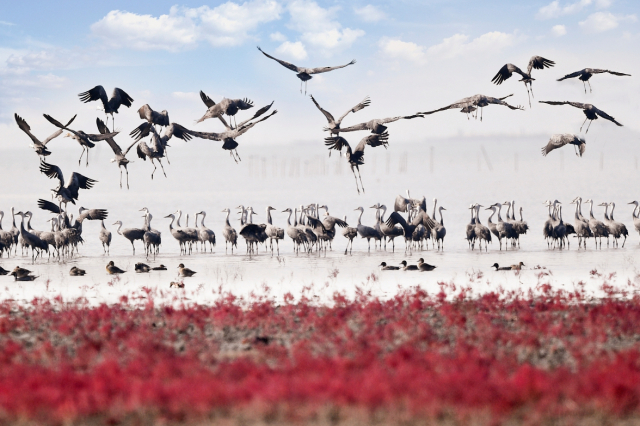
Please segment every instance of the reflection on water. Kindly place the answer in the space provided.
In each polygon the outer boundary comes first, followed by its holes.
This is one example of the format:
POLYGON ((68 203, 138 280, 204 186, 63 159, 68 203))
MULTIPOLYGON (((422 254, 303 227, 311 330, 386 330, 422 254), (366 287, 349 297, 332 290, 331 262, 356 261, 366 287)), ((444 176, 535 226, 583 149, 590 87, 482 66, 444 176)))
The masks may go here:
MULTIPOLYGON (((96 145, 89 168, 78 168, 75 150, 58 149, 47 159, 67 170, 80 172, 99 181, 93 189, 81 191, 78 206, 109 209, 109 218, 105 223, 113 234, 111 257, 104 256, 98 237, 100 223, 85 222, 80 256, 62 264, 45 260, 30 265, 30 257, 0 258, 0 266, 10 270, 18 264, 33 270, 41 277, 33 283, 16 283, 9 277, 0 277, 0 297, 20 299, 60 294, 67 298, 83 296, 97 302, 116 302, 119 296, 144 287, 166 289, 177 276, 177 265, 181 262, 199 274, 186 280, 185 294, 198 301, 211 301, 220 290, 246 295, 269 288, 273 294, 298 293, 312 284, 314 297, 328 301, 335 290, 353 294, 357 285, 383 297, 395 294, 398 286, 420 285, 431 291, 439 291, 438 281, 471 286, 476 293, 503 288, 535 287, 539 282, 537 270, 526 269, 519 274, 491 271, 492 263, 508 265, 522 261, 530 268, 541 265, 553 273, 547 278, 553 285, 569 289, 582 280, 596 293, 604 278, 590 272, 617 273, 610 281, 621 285, 636 278, 639 248, 628 202, 639 197, 627 183, 638 178, 637 158, 628 155, 636 141, 598 139, 583 158, 575 157, 570 150, 541 157, 539 150, 547 141, 542 138, 444 140, 412 145, 393 139, 388 150, 369 150, 361 173, 367 193, 357 196, 354 179, 343 157, 327 155, 321 143, 246 147, 242 163, 236 164, 216 146, 177 142, 170 153, 171 165, 166 165, 167 175, 150 180, 151 164, 137 160, 129 166, 131 190, 120 190, 118 168, 109 162, 108 146, 96 145), (357 222, 355 207, 364 206, 363 224, 374 225, 374 210, 367 207, 379 202, 392 209, 394 197, 409 188, 413 197, 426 196, 431 214, 432 199, 437 196, 439 205, 445 206, 444 224, 447 230, 444 252, 427 251, 404 255, 404 242, 398 239, 396 252, 373 250, 368 254, 366 240, 355 240, 353 256, 343 255, 346 240, 338 234, 331 252, 294 255, 288 236, 281 244, 281 257, 262 252, 258 256, 246 257, 243 238, 235 255, 225 253, 221 232, 225 216, 220 210, 250 204, 258 214, 253 222, 264 222, 266 205, 275 207, 274 224, 286 227, 285 208, 316 202, 328 205, 332 216, 346 216, 352 226, 357 222), (595 249, 591 240, 587 250, 577 250, 577 241, 572 240, 571 250, 548 250, 541 231, 547 212, 543 200, 556 198, 564 203, 564 221, 573 223, 573 211, 569 202, 578 195, 600 201, 616 201, 616 220, 625 223, 631 235, 624 248, 595 249), (522 250, 500 252, 495 240, 488 253, 470 252, 464 238, 470 203, 477 202, 485 205, 514 199, 518 208, 522 206, 531 231, 521 238, 522 250), (180 249, 168 230, 170 220, 163 217, 180 209, 191 216, 190 226, 196 211, 207 211, 205 224, 216 232, 218 243, 213 253, 177 257, 180 249), (134 263, 145 260, 141 243, 137 242, 137 256, 132 256, 130 242, 116 233, 112 223, 121 219, 126 227, 142 227, 141 207, 148 207, 154 216, 152 226, 162 231, 163 242, 155 264, 164 263, 170 270, 141 275, 133 272, 134 263), (420 256, 439 267, 432 273, 380 272, 376 267, 382 260, 394 265, 405 259, 414 264, 420 256), (114 282, 104 268, 109 259, 128 272, 114 282), (69 277, 68 270, 73 264, 88 271, 86 277, 69 277), (614 143, 617 150, 606 151, 614 143)), ((37 198, 47 198, 55 183, 37 171, 38 158, 25 150, 8 151, 0 160, 3 174, 21 185, 8 185, 1 191, 0 208, 7 213, 13 205, 17 210, 34 211, 33 228, 47 231, 49 214, 36 208, 37 198)), ((594 207, 594 214, 602 219, 603 208, 594 207)), ((5 216, 3 227, 8 230, 11 218, 5 216)), ((488 216, 483 209, 480 217, 485 225, 488 216)), ((238 226, 237 216, 231 225, 238 226)))

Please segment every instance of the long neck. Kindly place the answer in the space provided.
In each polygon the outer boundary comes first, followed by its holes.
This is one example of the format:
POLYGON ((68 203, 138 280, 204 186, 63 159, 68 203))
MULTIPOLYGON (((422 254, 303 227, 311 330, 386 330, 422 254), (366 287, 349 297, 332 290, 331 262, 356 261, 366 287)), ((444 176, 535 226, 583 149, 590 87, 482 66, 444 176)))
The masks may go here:
POLYGON ((576 203, 575 218, 576 220, 580 220, 579 213, 579 205, 577 201, 576 203))
POLYGON ((508 209, 506 215, 507 219, 510 219, 511 205, 511 203, 506 204, 508 205, 508 209))
POLYGON ((562 206, 559 206, 558 210, 559 222, 562 224, 563 223, 562 218, 562 206))
POLYGON ((24 217, 25 216, 21 215, 20 230, 20 232, 23 236, 26 231, 24 227, 24 217))
POLYGON ((612 222, 614 220, 613 215, 615 207, 615 203, 611 203, 611 205, 612 209, 610 214, 609 217, 612 222))
POLYGON ((512 201, 511 204, 511 219, 514 220, 515 220, 515 201, 512 201))
POLYGON ((609 218, 608 211, 608 204, 605 204, 605 211, 604 215, 605 219, 609 220, 610 216, 609 218))
POLYGON ((383 210, 381 217, 381 221, 384 222, 384 218, 386 214, 387 209, 386 206, 382 206, 382 210, 383 210))
POLYGON ((230 227, 229 216, 230 218, 230 211, 227 211, 226 214, 226 225, 230 227))
POLYGON ((523 222, 523 219, 522 206, 519 211, 520 217, 520 221, 523 222))
POLYGON ((118 227, 116 231, 118 234, 122 235, 121 230, 122 226, 122 222, 121 221, 118 225, 118 227))
POLYGON ((101 227, 102 229, 106 229, 104 224, 104 220, 101 220, 101 227))
POLYGON ((552 204, 549 204, 548 209, 548 214, 549 218, 552 218, 552 212, 551 207, 552 209, 552 204))
POLYGON ((362 216, 364 211, 362 210, 360 210, 360 214, 358 218, 358 225, 361 225, 361 218, 362 216))
POLYGON ((27 224, 27 228, 28 230, 32 230, 31 224, 31 220, 32 216, 30 214, 29 217, 27 224))
POLYGON ((595 219, 594 215, 593 214, 593 202, 591 202, 590 205, 590 218, 595 219))
POLYGON ((475 207, 470 209, 471 215, 471 217, 470 224, 474 224, 475 223, 474 218, 474 213, 476 209, 475 207))
POLYGON ((432 216, 434 219, 436 216, 436 211, 437 199, 434 199, 433 209, 432 216))
POLYGON ((579 206, 578 209, 579 215, 582 217, 583 216, 581 211, 582 199, 579 199, 578 202, 579 206))
POLYGON ((272 225, 272 220, 271 216, 270 209, 267 208, 266 211, 267 223, 270 225, 272 225))
POLYGON ((201 213, 202 217, 201 222, 201 227, 205 227, 204 222, 205 216, 206 218, 206 213, 204 212, 201 213))
POLYGON ((297 213, 297 209, 294 209, 294 226, 298 227, 297 213))
POLYGON ((501 222, 502 222, 501 213, 501 205, 498 205, 498 214, 497 212, 498 216, 498 221, 501 222))
POLYGON ((176 221, 176 225, 181 228, 180 221, 182 215, 182 211, 180 210, 178 210, 178 216, 176 221))
POLYGON ((4 212, 0 211, 0 230, 2 230, 2 221, 4 216, 4 212))
POLYGON ((494 206, 491 210, 492 210, 492 213, 488 220, 490 223, 492 220, 492 219, 496 213, 496 210, 494 206))
POLYGON ((16 227, 15 218, 14 209, 12 206, 11 212, 12 210, 12 215, 13 221, 12 223, 14 228, 16 227))
POLYGON ((287 222, 288 226, 291 226, 291 220, 290 220, 292 215, 292 211, 290 209, 289 211, 287 222))
POLYGON ((440 224, 443 225, 443 221, 442 208, 439 209, 440 219, 440 224))

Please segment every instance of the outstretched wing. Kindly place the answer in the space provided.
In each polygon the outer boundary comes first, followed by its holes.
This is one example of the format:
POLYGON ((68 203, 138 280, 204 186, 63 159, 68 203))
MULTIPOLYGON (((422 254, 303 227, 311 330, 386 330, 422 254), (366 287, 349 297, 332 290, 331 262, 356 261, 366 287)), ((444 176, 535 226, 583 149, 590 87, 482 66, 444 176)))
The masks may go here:
MULTIPOLYGON (((142 144, 143 143, 139 144, 138 145, 136 151, 139 158, 143 160, 144 161, 146 161, 146 156, 147 156, 143 149, 142 144)), ((138 142, 136 141, 135 141, 134 144, 138 142)))
POLYGON ((318 219, 311 217, 307 217, 308 224, 313 228, 315 228, 319 226, 323 228, 326 232, 327 229, 322 221, 318 219))
POLYGON ((365 122, 356 125, 344 128, 341 129, 340 132, 348 132, 365 130, 369 130, 368 123, 369 122, 365 122))
POLYGON ((201 90, 200 92, 200 96, 203 102, 207 107, 208 108, 210 108, 216 104, 214 101, 201 90))
POLYGON ((340 227, 344 228, 348 226, 347 222, 341 219, 331 216, 325 216, 322 220, 325 225, 325 229, 330 229, 334 227, 336 225, 340 227))
POLYGON ((112 138, 118 134, 120 132, 111 132, 113 133, 97 134, 85 134, 85 135, 89 140, 97 142, 98 141, 106 140, 110 138, 112 138))
POLYGON ((124 105, 131 108, 131 104, 134 100, 122 89, 116 87, 113 91, 111 101, 115 105, 113 105, 116 112, 120 105, 124 105))
POLYGON ((245 133, 251 128, 255 125, 261 122, 266 120, 274 115, 279 111, 275 109, 272 113, 261 119, 252 123, 246 124, 241 127, 240 126, 237 130, 237 136, 239 136, 245 133))
POLYGON ((369 106, 371 102, 369 97, 368 96, 363 99, 364 100, 359 103, 349 110, 344 113, 338 120, 338 121, 335 123, 340 124, 343 119, 350 113, 354 113, 369 106))
POLYGON ((41 160, 40 167, 40 171, 51 179, 57 178, 60 183, 61 188, 64 184, 64 179, 63 174, 61 170, 58 166, 47 163, 43 160, 41 160))
POLYGON ((99 85, 85 92, 78 94, 79 97, 82 102, 87 103, 91 101, 101 100, 105 109, 106 109, 108 104, 108 100, 106 92, 103 86, 99 85))
POLYGON ((385 221, 386 225, 390 227, 394 227, 396 224, 400 224, 406 231, 406 229, 408 225, 405 219, 400 214, 395 211, 390 214, 388 219, 385 221))
POLYGON ((108 215, 108 211, 105 209, 84 209, 79 215, 76 220, 79 222, 81 222, 86 219, 87 220, 102 220, 107 219, 108 215))
POLYGON ((152 123, 149 122, 145 122, 140 125, 134 129, 130 132, 130 136, 131 136, 135 138, 136 142, 149 135, 150 132, 152 127, 152 123))
POLYGON ((527 70, 527 74, 531 74, 532 69, 542 69, 552 67, 555 65, 555 62, 547 59, 540 56, 532 56, 530 59, 527 70))
POLYGON ((219 141, 221 141, 225 138, 224 133, 206 132, 199 132, 191 130, 186 131, 191 135, 198 138, 219 141))
POLYGON ((45 145, 49 142, 62 134, 62 129, 59 129, 41 142, 43 143, 41 144, 45 145))
POLYGON ((126 156, 132 147, 138 143, 138 141, 133 141, 135 142, 132 142, 130 146, 129 145, 123 153, 124 156, 126 157, 126 156))
MULTIPOLYGON (((320 106, 312 95, 310 95, 310 97, 315 105, 325 117, 327 120, 329 124, 331 124, 336 122, 332 114, 325 110, 320 106)), ((344 114, 348 114, 348 112, 344 114)), ((344 116, 340 118, 342 119, 344 116)))
POLYGON ((172 123, 168 126, 163 135, 163 139, 165 136, 167 141, 174 136, 185 141, 189 141, 192 137, 188 129, 176 123, 172 123))
POLYGON ((60 214, 63 212, 62 211, 59 206, 49 201, 43 199, 39 199, 37 202, 38 207, 43 210, 49 211, 56 214, 60 214))
POLYGON ((79 189, 91 189, 97 181, 75 172, 73 172, 66 186, 70 193, 73 199, 77 199, 79 189))
POLYGON ((295 65, 290 63, 283 60, 278 59, 266 53, 258 46, 257 48, 267 57, 271 59, 276 61, 285 67, 295 72, 301 72, 300 68, 295 65))
POLYGON ((623 125, 615 120, 615 118, 609 115, 603 111, 595 107, 594 108, 595 110, 597 115, 601 117, 614 123, 619 126, 623 126, 623 125))
POLYGON ((447 106, 434 110, 425 112, 421 112, 418 114, 425 115, 429 115, 437 112, 446 111, 444 110, 463 108, 469 106, 473 104, 472 102, 468 100, 470 98, 466 98, 462 100, 447 106))
MULTIPOLYGON (((613 71, 609 70, 604 70, 602 71, 607 72, 613 75, 620 76, 632 76, 629 74, 618 72, 613 71)), ((600 71, 599 69, 598 71, 600 71)))
POLYGON ((574 140, 574 135, 568 134, 555 134, 551 136, 551 137, 547 145, 542 148, 542 155, 545 156, 552 151, 565 145, 569 143, 574 140))
POLYGON ((76 132, 70 129, 68 129, 68 127, 75 119, 77 115, 77 114, 72 117, 66 125, 61 124, 60 122, 56 120, 52 117, 46 114, 42 115, 50 122, 57 127, 67 130, 75 134, 76 132))
MULTIPOLYGON (((109 144, 115 155, 122 155, 122 150, 112 137, 109 137, 104 140, 109 144)), ((96 122, 99 132, 104 135, 110 133, 109 130, 105 124, 100 118, 96 118, 96 122)))
POLYGON ((403 119, 424 118, 420 113, 408 116, 401 116, 391 117, 383 119, 377 120, 380 122, 384 124, 394 122, 403 119))
MULTIPOLYGON (((31 139, 35 145, 40 145, 41 143, 30 131, 30 127, 26 121, 15 113, 14 116, 17 123, 20 129, 24 131, 31 139)), ((61 132, 61 130, 58 131, 61 132)))
MULTIPOLYGON (((243 121, 239 124, 237 126, 238 128, 242 128, 245 124, 261 116, 265 113, 270 109, 274 102, 273 100, 272 103, 263 107, 256 111, 256 113, 249 119, 243 121)), ((226 122, 227 121, 223 122, 226 123, 226 122)))
POLYGON ((141 107, 138 110, 139 117, 146 120, 150 122, 152 121, 152 115, 154 111, 152 109, 148 104, 146 104, 141 107))
POLYGON ((372 134, 368 135, 362 139, 356 147, 355 151, 364 151, 365 144, 372 147, 376 147, 382 145, 386 147, 388 144, 388 139, 389 135, 387 131, 386 131, 381 134, 372 134))
POLYGON ((585 108, 585 104, 576 102, 564 101, 540 101, 538 102, 543 103, 551 105, 569 105, 573 106, 577 108, 583 109, 585 108))
POLYGON ((510 78, 514 72, 518 73, 524 77, 528 77, 518 67, 512 64, 508 63, 504 65, 492 79, 492 82, 497 85, 501 84, 506 80, 510 78))
POLYGON ((394 211, 407 212, 411 201, 403 196, 399 195, 395 198, 394 205, 394 211))
POLYGON ((502 100, 502 99, 490 97, 486 97, 486 101, 490 104, 494 104, 506 106, 511 109, 514 110, 522 110, 525 109, 521 106, 513 106, 502 100))
POLYGON ((578 77, 582 75, 583 71, 584 70, 580 70, 566 75, 559 79, 556 80, 558 81, 562 81, 566 79, 578 77))
POLYGON ((331 67, 321 67, 308 69, 307 72, 309 74, 317 74, 327 72, 338 69, 343 68, 356 63, 355 59, 344 65, 335 66, 331 67))
POLYGON ((348 141, 344 138, 340 136, 333 136, 325 138, 325 147, 326 145, 330 151, 332 149, 340 151, 345 147, 351 148, 350 147, 348 141))

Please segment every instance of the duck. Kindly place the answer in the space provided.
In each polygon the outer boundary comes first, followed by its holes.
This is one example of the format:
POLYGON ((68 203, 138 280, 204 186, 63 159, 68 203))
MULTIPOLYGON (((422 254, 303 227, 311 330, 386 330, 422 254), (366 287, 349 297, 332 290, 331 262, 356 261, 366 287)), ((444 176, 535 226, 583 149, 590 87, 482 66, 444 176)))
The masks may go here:
POLYGON ((136 273, 148 273, 151 269, 152 268, 148 265, 144 263, 136 263, 134 268, 136 273))
POLYGON ((84 276, 86 273, 86 271, 75 266, 74 266, 70 269, 69 274, 72 276, 84 276))
POLYGON ((121 269, 116 266, 115 265, 113 261, 111 261, 107 264, 106 268, 107 272, 112 275, 117 274, 121 274, 127 272, 121 269))
POLYGON ((510 269, 513 270, 521 270, 523 265, 524 266, 526 265, 522 262, 517 263, 519 264, 511 265, 510 269))
POLYGON ((418 266, 414 265, 408 265, 406 261, 404 260, 399 264, 402 265, 401 269, 405 271, 409 270, 410 271, 418 270, 418 266))
POLYGON ((495 268, 496 271, 501 271, 512 270, 512 268, 511 266, 507 267, 501 267, 497 264, 499 263, 494 263, 491 267, 495 268))
POLYGON ((10 275, 14 276, 15 281, 33 281, 37 278, 39 277, 31 275, 30 274, 22 275, 15 271, 12 271, 10 275))
POLYGON ((379 267, 381 271, 388 270, 399 270, 400 268, 399 266, 395 266, 387 265, 386 262, 382 262, 379 266, 379 267))
POLYGON ((170 285, 170 287, 184 288, 185 286, 186 285, 182 282, 171 282, 170 285))
POLYGON ((425 263, 423 258, 420 258, 418 261, 418 265, 417 265, 419 270, 424 272, 425 271, 430 271, 434 270, 437 266, 432 265, 425 263))
POLYGON ((10 271, 6 270, 1 267, 0 268, 0 275, 7 275, 9 272, 10 271))
POLYGON ((197 272, 194 271, 185 267, 184 264, 180 263, 178 267, 179 271, 179 276, 186 277, 190 277, 196 274, 197 272))
POLYGON ((162 264, 157 267, 153 267, 152 270, 157 271, 163 271, 167 270, 166 266, 162 264))
POLYGON ((32 273, 30 272, 32 271, 19 267, 20 266, 16 266, 12 272, 11 276, 12 275, 15 275, 12 273, 15 273, 18 278, 22 276, 26 276, 32 273))

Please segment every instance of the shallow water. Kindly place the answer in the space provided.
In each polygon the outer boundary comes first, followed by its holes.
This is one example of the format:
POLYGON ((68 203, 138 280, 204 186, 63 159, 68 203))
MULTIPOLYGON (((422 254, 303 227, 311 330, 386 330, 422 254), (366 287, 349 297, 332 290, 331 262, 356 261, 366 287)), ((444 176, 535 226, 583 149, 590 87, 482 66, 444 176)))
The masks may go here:
MULTIPOLYGON (((40 277, 34 282, 15 283, 11 277, 0 277, 0 297, 26 301, 35 296, 60 295, 66 298, 85 297, 94 302, 116 302, 121 295, 139 291, 143 287, 167 290, 170 282, 177 279, 177 266, 181 261, 199 274, 185 279, 186 289, 167 293, 200 302, 214 301, 221 289, 239 295, 265 292, 265 284, 276 298, 288 292, 299 296, 305 287, 313 286, 305 294, 320 301, 328 301, 336 290, 353 295, 357 286, 384 298, 394 295, 399 287, 421 286, 429 291, 439 291, 439 282, 472 287, 474 294, 497 289, 528 289, 546 281, 559 288, 571 289, 581 281, 596 295, 605 278, 590 274, 594 271, 617 274, 607 282, 621 286, 637 278, 640 248, 627 203, 638 196, 627 182, 638 180, 638 158, 628 155, 636 142, 632 139, 609 142, 596 134, 600 141, 580 159, 568 148, 543 157, 538 153, 546 138, 482 139, 443 140, 409 145, 397 141, 386 151, 380 148, 369 152, 361 171, 366 193, 358 195, 345 159, 334 154, 331 158, 316 144, 241 147, 242 162, 236 165, 218 146, 210 145, 204 152, 195 150, 193 143, 176 142, 170 153, 171 165, 165 164, 167 179, 159 172, 150 180, 151 165, 138 160, 130 166, 131 190, 119 189, 117 167, 107 161, 112 155, 100 144, 92 150, 89 168, 77 166, 77 150, 59 149, 47 160, 67 170, 76 170, 99 181, 93 190, 81 191, 79 206, 109 209, 109 218, 105 223, 114 235, 109 256, 104 255, 98 239, 99 223, 85 221, 80 255, 64 263, 42 260, 31 266, 30 257, 2 258, 0 264, 7 270, 19 265, 34 271, 40 277), (345 216, 352 227, 357 223, 356 206, 365 207, 362 223, 373 226, 375 210, 367 208, 380 201, 392 209, 394 198, 409 188, 413 197, 427 196, 430 215, 434 196, 446 209, 444 219, 447 235, 443 253, 432 250, 404 254, 404 242, 398 239, 395 253, 373 248, 368 253, 366 240, 356 239, 352 255, 344 256, 346 240, 338 233, 331 252, 294 255, 288 236, 280 245, 280 256, 273 256, 261 247, 259 256, 245 256, 245 243, 240 237, 236 254, 225 253, 221 232, 225 207, 253 206, 258 215, 253 218, 257 224, 265 220, 264 209, 268 204, 278 209, 273 214, 275 225, 286 227, 285 208, 315 202, 328 205, 332 216, 345 216), (591 240, 587 249, 578 250, 573 238, 570 250, 549 250, 540 231, 548 213, 543 200, 556 199, 563 201, 565 222, 573 223, 570 201, 577 196, 617 202, 616 220, 626 223, 630 236, 624 248, 605 247, 596 250, 591 240), (496 240, 486 252, 470 251, 464 238, 470 203, 478 202, 485 205, 514 199, 518 208, 522 206, 531 231, 521 238, 521 249, 500 251, 496 240), (206 225, 215 231, 219 242, 213 253, 179 256, 179 246, 168 231, 169 220, 163 217, 179 208, 191 214, 191 227, 195 211, 207 210, 206 225), (139 227, 143 223, 141 207, 148 207, 154 216, 152 226, 162 231, 163 242, 158 259, 147 262, 140 242, 136 242, 137 256, 132 256, 130 242, 118 235, 112 223, 121 219, 126 227, 139 227), (420 256, 438 267, 434 272, 380 272, 376 267, 382 260, 394 265, 405 259, 414 264, 420 256), (166 265, 170 271, 135 275, 133 268, 136 261, 166 265), (491 271, 490 264, 508 265, 523 261, 527 268, 520 273, 491 271), (103 269, 109 259, 128 272, 115 282, 103 269), (68 271, 72 264, 87 270, 86 277, 69 277, 68 271), (538 265, 551 271, 552 275, 538 278, 538 265)), ((13 207, 34 212, 33 228, 48 229, 49 213, 36 209, 37 198, 51 199, 48 191, 56 184, 37 172, 37 157, 26 150, 14 150, 0 159, 4 176, 22 184, 4 187, 0 207, 7 213, 13 207)), ((594 207, 594 214, 602 219, 602 207, 594 207)), ((4 230, 10 228, 10 216, 3 221, 4 230)), ((480 218, 485 225, 489 216, 483 210, 480 218)), ((240 226, 234 213, 232 226, 240 226)))

